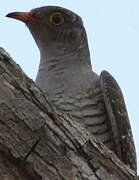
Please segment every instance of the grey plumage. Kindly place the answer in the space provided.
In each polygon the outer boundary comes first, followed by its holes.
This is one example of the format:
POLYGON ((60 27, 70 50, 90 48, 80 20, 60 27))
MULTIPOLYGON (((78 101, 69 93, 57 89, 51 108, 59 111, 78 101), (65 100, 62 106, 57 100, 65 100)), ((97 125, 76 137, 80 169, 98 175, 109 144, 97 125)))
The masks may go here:
POLYGON ((34 9, 27 15, 28 19, 20 13, 8 14, 8 17, 12 17, 24 21, 32 34, 37 44, 40 51, 41 59, 37 76, 36 83, 43 91, 48 93, 52 101, 60 111, 71 113, 73 120, 75 120, 82 124, 86 129, 100 140, 110 149, 126 164, 136 171, 136 156, 133 138, 127 112, 122 93, 114 78, 107 72, 103 71, 100 76, 95 73, 92 70, 88 45, 86 33, 81 19, 78 15, 64 8, 52 6, 43 7, 34 9))

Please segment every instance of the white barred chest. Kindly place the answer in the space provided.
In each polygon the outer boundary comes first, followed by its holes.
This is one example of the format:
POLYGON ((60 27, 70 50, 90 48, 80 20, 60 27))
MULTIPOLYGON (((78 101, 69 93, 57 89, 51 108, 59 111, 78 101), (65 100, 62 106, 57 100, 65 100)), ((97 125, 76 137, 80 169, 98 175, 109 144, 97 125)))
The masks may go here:
POLYGON ((103 96, 100 87, 97 87, 93 92, 92 88, 85 91, 78 91, 74 94, 68 93, 58 93, 52 96, 51 97, 51 98, 53 102, 59 110, 65 113, 70 113, 73 118, 71 119, 75 120, 83 125, 89 132, 95 136, 107 146, 111 149, 111 135, 110 128, 108 122, 108 116, 105 108, 103 96))

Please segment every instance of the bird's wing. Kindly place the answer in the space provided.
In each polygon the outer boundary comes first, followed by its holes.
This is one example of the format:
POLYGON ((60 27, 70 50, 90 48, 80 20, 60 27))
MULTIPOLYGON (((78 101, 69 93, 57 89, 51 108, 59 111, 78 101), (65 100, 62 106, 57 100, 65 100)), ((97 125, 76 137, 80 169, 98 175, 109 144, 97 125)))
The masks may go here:
POLYGON ((101 85, 102 91, 104 98, 106 108, 109 118, 110 124, 112 131, 112 138, 114 147, 114 151, 117 156, 126 164, 130 166, 136 172, 137 168, 136 161, 136 155, 134 142, 133 138, 130 124, 127 111, 122 92, 118 84, 114 78, 106 71, 103 71, 100 76, 101 85))

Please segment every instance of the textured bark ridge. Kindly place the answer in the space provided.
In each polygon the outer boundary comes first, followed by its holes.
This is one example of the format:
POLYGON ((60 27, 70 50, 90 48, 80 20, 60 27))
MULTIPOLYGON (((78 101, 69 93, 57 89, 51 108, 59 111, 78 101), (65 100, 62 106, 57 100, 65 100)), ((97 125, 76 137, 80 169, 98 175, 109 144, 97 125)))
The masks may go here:
POLYGON ((120 161, 119 159, 102 144, 87 132, 80 124, 72 122, 72 117, 68 114, 62 114, 56 110, 49 100, 49 97, 45 96, 32 80, 27 77, 21 69, 12 59, 4 49, 0 48, 0 180, 68 180, 135 180, 136 176, 134 172, 120 161))

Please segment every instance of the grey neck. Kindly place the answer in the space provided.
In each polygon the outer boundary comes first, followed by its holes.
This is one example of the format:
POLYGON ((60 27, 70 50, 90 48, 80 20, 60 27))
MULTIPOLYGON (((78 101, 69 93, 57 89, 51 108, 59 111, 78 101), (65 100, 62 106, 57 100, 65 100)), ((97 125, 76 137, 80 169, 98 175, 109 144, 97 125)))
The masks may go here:
POLYGON ((76 82, 80 79, 83 74, 87 74, 88 71, 92 71, 90 59, 90 56, 87 43, 86 45, 85 43, 83 47, 77 48, 73 46, 73 48, 69 50, 68 48, 58 46, 53 44, 51 46, 49 43, 49 47, 46 48, 48 49, 40 49, 41 54, 41 58, 38 73, 36 79, 36 83, 42 90, 47 91, 53 91, 53 89, 60 88, 56 86, 63 86, 67 81, 70 85, 69 79, 71 79, 73 85, 73 81, 76 82))

